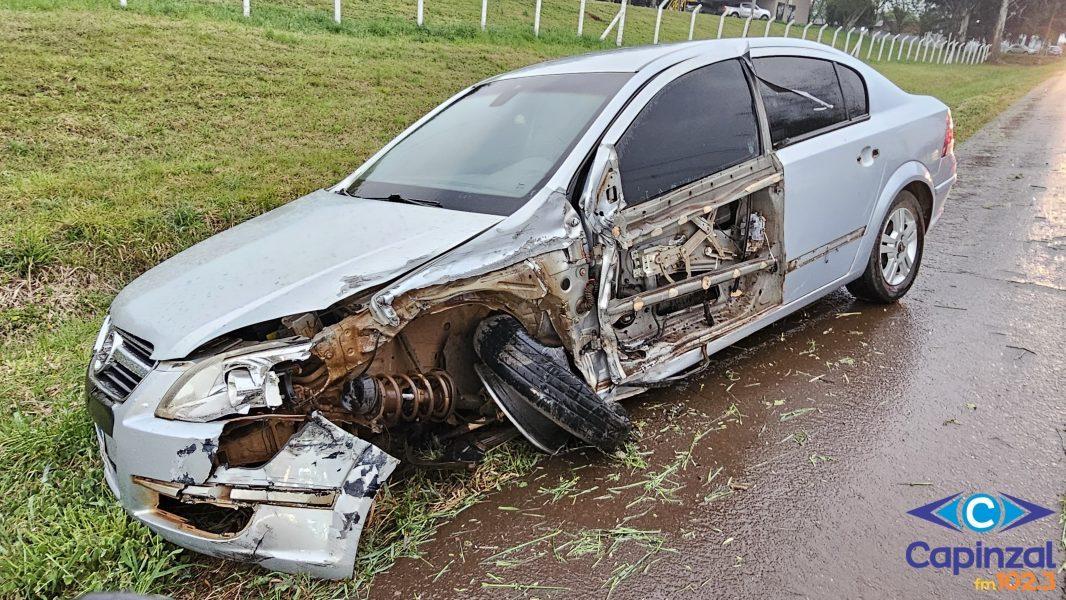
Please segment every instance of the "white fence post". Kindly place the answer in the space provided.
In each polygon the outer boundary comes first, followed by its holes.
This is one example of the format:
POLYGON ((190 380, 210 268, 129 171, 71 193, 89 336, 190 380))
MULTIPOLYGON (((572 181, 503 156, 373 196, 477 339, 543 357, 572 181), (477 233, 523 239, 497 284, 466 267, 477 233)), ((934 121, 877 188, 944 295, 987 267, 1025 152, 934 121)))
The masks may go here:
MULTIPOLYGON (((250 0, 243 0, 243 17, 250 17, 250 0)), ((122 0, 122 5, 125 6, 126 0, 122 0)))
POLYGON ((622 0, 621 7, 621 17, 618 26, 616 41, 616 46, 620 47, 623 42, 624 29, 626 18, 628 0, 622 0))
MULTIPOLYGON (((688 36, 688 40, 691 41, 694 35, 694 28, 697 14, 701 11, 703 5, 697 4, 692 12, 690 20, 690 27, 688 36)), ((664 3, 665 4, 670 0, 665 0, 664 3)))
POLYGON ((120 0, 119 5, 120 3, 120 7, 125 8, 127 7, 127 0, 120 0))
POLYGON ((535 37, 539 37, 540 21, 541 18, 542 0, 536 0, 534 20, 534 26, 533 26, 535 37))
POLYGON ((784 37, 788 39, 789 35, 790 29, 794 23, 794 20, 789 20, 787 24, 786 23, 786 28, 784 33, 784 37))
POLYGON ((855 29, 855 27, 852 27, 847 31, 843 50, 846 54, 850 45, 850 40, 852 33, 855 29))
POLYGON ((901 61, 904 46, 906 43, 908 37, 904 37, 900 42, 897 52, 896 58, 897 62, 901 61))
POLYGON ((662 15, 664 8, 668 4, 670 0, 663 0, 663 2, 658 5, 656 17, 655 28, 653 38, 653 45, 657 45, 659 42, 659 37, 662 15))
POLYGON ((605 29, 599 38, 600 41, 604 41, 606 38, 617 24, 620 19, 621 15, 621 10, 618 11, 615 16, 605 29))
POLYGON ((914 45, 918 38, 917 36, 913 36, 911 40, 908 48, 907 59, 908 61, 911 60, 912 53, 914 48, 914 45))
POLYGON ((817 43, 822 43, 822 39, 824 31, 827 27, 828 25, 827 23, 822 25, 819 31, 817 39, 817 43))
MULTIPOLYGON (((857 58, 861 58, 862 43, 866 32, 866 28, 860 28, 860 34, 856 44, 851 53, 857 58)), ((872 49, 872 43, 871 46, 872 49)))
POLYGON ((881 32, 874 32, 871 36, 869 43, 869 47, 867 53, 866 61, 870 62, 872 55, 873 50, 878 36, 881 32))
POLYGON ((722 14, 718 15, 719 20, 719 24, 717 32, 717 39, 721 39, 722 37, 724 24, 725 20, 725 16, 722 14))
POLYGON ((767 19, 766 21, 766 25, 764 31, 764 37, 768 37, 773 21, 772 19, 767 19))
POLYGON ((748 34, 749 28, 752 20, 753 14, 752 12, 745 21, 745 23, 742 34, 741 38, 746 38, 748 34))
POLYGON ((585 12, 586 4, 586 0, 580 0, 579 13, 577 29, 577 34, 579 37, 583 35, 583 28, 585 12))
POLYGON ((417 0, 417 16, 416 20, 419 27, 423 26, 424 22, 424 0, 417 0))
MULTIPOLYGON (((885 43, 890 36, 889 32, 883 32, 882 34, 881 41, 878 52, 877 60, 879 63, 882 59, 885 43)), ((891 55, 891 49, 890 52, 891 55)))
POLYGON ((809 24, 806 24, 802 32, 802 34, 801 39, 806 40, 807 33, 809 28, 811 25, 811 23, 807 23, 809 24))
POLYGON ((840 32, 843 28, 843 26, 839 26, 834 33, 832 40, 831 47, 835 48, 835 44, 837 40, 838 36, 840 32))
POLYGON ((334 21, 339 24, 341 21, 341 0, 334 0, 334 21))
POLYGON ((487 4, 488 0, 482 0, 481 7, 481 12, 480 25, 482 32, 486 32, 487 20, 487 4))

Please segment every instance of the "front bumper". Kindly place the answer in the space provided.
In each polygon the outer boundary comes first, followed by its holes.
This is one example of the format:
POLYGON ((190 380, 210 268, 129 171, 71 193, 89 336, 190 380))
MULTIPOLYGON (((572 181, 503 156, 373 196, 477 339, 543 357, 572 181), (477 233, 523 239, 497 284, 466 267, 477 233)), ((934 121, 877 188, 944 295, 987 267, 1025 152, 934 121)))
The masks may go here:
POLYGON ((172 543, 214 557, 253 562, 268 569, 334 579, 352 576, 359 538, 377 490, 399 462, 375 446, 344 431, 319 414, 312 414, 272 459, 256 468, 233 468, 218 464, 216 456, 225 421, 198 423, 167 420, 154 416, 159 400, 184 371, 184 363, 162 363, 149 373, 123 402, 111 403, 90 387, 86 390, 89 412, 95 422, 107 483, 127 513, 172 543), (240 506, 252 512, 246 523, 234 533, 213 533, 166 509, 166 500, 173 499, 171 504, 216 497, 220 506, 240 506))

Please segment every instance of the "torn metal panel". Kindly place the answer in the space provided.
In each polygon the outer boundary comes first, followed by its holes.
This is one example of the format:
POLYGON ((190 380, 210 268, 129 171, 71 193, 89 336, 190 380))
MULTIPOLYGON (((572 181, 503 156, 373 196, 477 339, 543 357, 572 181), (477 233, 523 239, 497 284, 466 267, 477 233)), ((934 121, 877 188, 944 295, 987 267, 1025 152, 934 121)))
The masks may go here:
POLYGON ((375 446, 348 433, 318 413, 313 413, 276 456, 260 467, 247 468, 219 466, 204 482, 181 485, 135 477, 134 485, 188 503, 202 503, 224 507, 249 506, 255 508, 247 524, 234 534, 218 534, 198 529, 179 514, 173 514, 166 510, 150 509, 133 513, 165 538, 186 547, 217 557, 255 562, 271 569, 337 579, 352 576, 360 535, 377 491, 398 464, 397 460, 375 446))
POLYGON ((580 218, 568 201, 564 189, 541 192, 517 211, 475 239, 431 262, 422 268, 377 292, 373 297, 370 308, 379 324, 395 327, 402 323, 393 304, 400 297, 413 291, 446 282, 472 278, 508 267, 549 252, 574 248, 579 252, 583 250, 583 232, 580 218))

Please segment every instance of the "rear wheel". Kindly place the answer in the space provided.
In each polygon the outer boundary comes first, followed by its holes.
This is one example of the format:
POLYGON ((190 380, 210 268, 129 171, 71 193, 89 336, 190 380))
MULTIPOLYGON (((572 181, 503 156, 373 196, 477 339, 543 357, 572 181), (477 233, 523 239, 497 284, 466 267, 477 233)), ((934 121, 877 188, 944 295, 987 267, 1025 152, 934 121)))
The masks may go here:
POLYGON ((923 254, 925 229, 924 214, 918 201, 913 193, 905 190, 900 192, 889 209, 881 225, 880 232, 869 257, 866 269, 859 279, 847 285, 848 290, 859 299, 877 303, 892 303, 904 296, 913 284, 918 272, 923 254))

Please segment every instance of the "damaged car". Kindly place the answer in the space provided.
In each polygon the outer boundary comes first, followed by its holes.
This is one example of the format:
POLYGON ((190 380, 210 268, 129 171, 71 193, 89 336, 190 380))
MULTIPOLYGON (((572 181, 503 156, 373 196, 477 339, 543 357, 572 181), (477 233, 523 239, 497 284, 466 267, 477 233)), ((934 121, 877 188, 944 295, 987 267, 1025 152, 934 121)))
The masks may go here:
POLYGON ((118 294, 96 339, 87 376, 88 407, 96 428, 107 484, 130 515, 173 543, 205 554, 329 578, 349 577, 376 492, 403 460, 417 467, 472 465, 491 447, 520 436, 547 454, 580 444, 610 451, 625 441, 631 425, 620 400, 683 380, 705 369, 716 352, 842 286, 868 301, 892 303, 907 292, 919 270, 926 231, 936 222, 955 177, 952 121, 947 107, 933 98, 907 94, 855 58, 810 41, 767 39, 709 41, 611 51, 543 63, 489 79, 463 90, 405 130, 345 179, 207 239, 146 272, 118 294))

